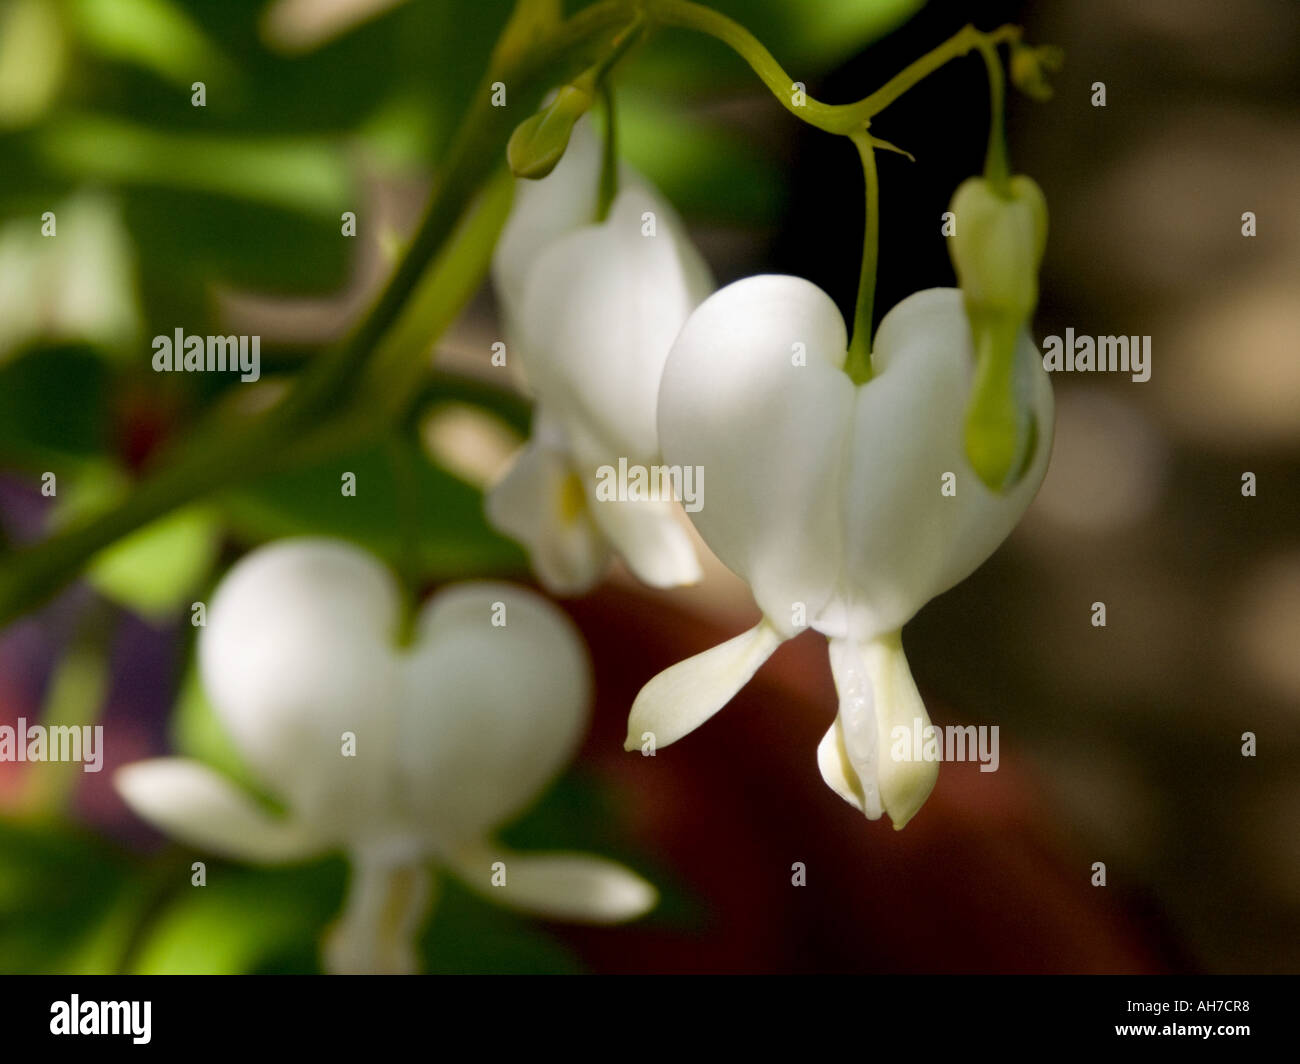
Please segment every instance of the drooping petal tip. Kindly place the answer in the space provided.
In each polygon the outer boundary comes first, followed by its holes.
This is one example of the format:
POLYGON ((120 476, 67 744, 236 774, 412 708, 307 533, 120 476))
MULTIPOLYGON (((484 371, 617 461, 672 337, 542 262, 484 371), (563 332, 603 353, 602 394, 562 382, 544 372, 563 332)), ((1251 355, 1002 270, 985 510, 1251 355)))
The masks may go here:
POLYGON ((488 845, 478 845, 464 848, 451 861, 453 868, 466 885, 481 895, 513 909, 556 920, 603 925, 621 923, 643 916, 658 903, 658 892, 653 885, 620 863, 597 856, 561 853, 524 854, 510 853, 488 845))
POLYGON ((640 749, 645 742, 652 740, 655 748, 666 746, 695 730, 728 703, 783 641, 784 637, 765 619, 753 628, 736 637, 662 671, 645 685, 635 699, 630 713, 625 751, 640 749))
POLYGON ((114 786, 131 810, 158 829, 186 843, 231 858, 262 863, 291 862, 324 851, 326 843, 304 825, 288 819, 278 819, 263 811, 250 797, 224 777, 199 762, 182 758, 158 758, 122 766, 114 776, 114 786))
POLYGON ((908 667, 898 632, 865 643, 833 638, 830 643, 831 665, 840 699, 838 718, 818 748, 819 766, 828 785, 872 820, 887 813, 896 830, 901 830, 920 809, 938 780, 939 762, 926 759, 922 739, 932 726, 908 667))

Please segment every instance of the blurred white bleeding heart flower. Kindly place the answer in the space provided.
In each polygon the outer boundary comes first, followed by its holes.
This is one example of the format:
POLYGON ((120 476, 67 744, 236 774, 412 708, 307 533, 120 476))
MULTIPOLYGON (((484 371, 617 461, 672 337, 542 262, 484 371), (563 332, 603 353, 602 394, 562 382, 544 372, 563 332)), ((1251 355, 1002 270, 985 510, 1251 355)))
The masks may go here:
POLYGON ((262 863, 289 862, 337 850, 349 855, 352 871, 346 908, 323 944, 326 968, 335 972, 411 972, 417 967, 414 939, 432 903, 430 864, 441 865, 490 900, 554 918, 607 924, 634 918, 651 909, 657 894, 648 883, 615 862, 591 856, 507 854, 491 841, 490 832, 524 809, 568 761, 585 727, 590 694, 589 663, 579 635, 565 616, 542 598, 521 588, 491 583, 456 584, 430 598, 418 615, 408 647, 396 645, 401 599, 394 579, 374 558, 352 546, 331 540, 301 539, 261 547, 239 562, 220 585, 199 635, 199 664, 204 690, 259 783, 288 810, 274 817, 229 780, 196 760, 164 758, 127 765, 116 776, 117 789, 140 816, 187 843, 232 858, 262 863))
POLYGON ((1053 404, 1050 383, 1028 332, 1021 331, 1017 352, 1038 426, 1039 444, 1023 479, 1003 495, 986 489, 964 457, 963 422, 973 376, 974 351, 961 291, 937 288, 910 295, 882 320, 872 354, 875 376, 857 386, 844 371, 847 337, 843 319, 827 294, 804 279, 762 275, 731 284, 707 300, 691 317, 671 350, 660 390, 659 427, 666 462, 700 464, 709 475, 709 503, 691 519, 719 558, 748 582, 764 617, 754 629, 660 673, 641 690, 630 712, 628 749, 638 748, 649 731, 661 747, 696 729, 734 696, 779 644, 807 625, 826 635, 840 703, 837 718, 817 750, 820 769, 829 786, 873 820, 886 811, 898 829, 920 808, 937 778, 937 762, 894 759, 893 728, 930 727, 902 649, 900 629, 927 601, 964 579, 998 547, 1025 511, 1045 473, 1052 435, 1053 404), (947 473, 955 474, 956 495, 941 493, 947 473))
POLYGON ((620 463, 648 468, 660 461, 655 407, 659 381, 671 344, 688 315, 712 289, 711 276, 672 208, 630 169, 621 167, 620 188, 603 223, 594 223, 603 146, 583 119, 575 127, 566 153, 547 178, 517 183, 516 201, 494 256, 493 277, 502 308, 509 350, 518 358, 536 400, 532 438, 487 497, 487 513, 494 525, 526 545, 540 583, 555 593, 579 593, 596 583, 615 550, 641 581, 660 588, 698 581, 700 564, 671 499, 597 499, 598 469, 620 463))

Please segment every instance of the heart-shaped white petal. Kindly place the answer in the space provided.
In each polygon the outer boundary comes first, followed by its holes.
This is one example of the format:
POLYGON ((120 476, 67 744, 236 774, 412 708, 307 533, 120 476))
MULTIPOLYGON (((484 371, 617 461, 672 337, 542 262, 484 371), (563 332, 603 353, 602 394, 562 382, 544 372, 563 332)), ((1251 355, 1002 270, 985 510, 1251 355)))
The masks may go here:
MULTIPOLYGON (((419 965, 414 938, 429 908, 432 886, 427 865, 432 856, 461 871, 480 860, 489 831, 521 811, 572 755, 586 720, 591 685, 585 648, 570 620, 546 600, 521 588, 491 583, 456 584, 429 599, 416 618, 409 647, 397 646, 399 594, 390 573, 369 555, 339 540, 289 540, 253 551, 231 570, 216 593, 199 641, 200 670, 210 701, 262 784, 290 807, 286 816, 274 818, 216 772, 185 759, 160 759, 127 766, 116 775, 118 790, 141 816, 192 845, 252 861, 288 861, 340 848, 352 859, 352 878, 344 911, 324 938, 325 965, 332 972, 411 972, 419 965)), ((512 887, 494 899, 556 918, 605 923, 637 917, 654 905, 655 891, 644 880, 613 862, 579 855, 510 856, 512 887)))
POLYGON ((850 458, 843 489, 845 532, 845 598, 855 616, 828 616, 816 626, 832 635, 847 634, 860 641, 896 631, 932 598, 965 579, 1006 539, 1032 500, 1047 470, 1054 423, 1054 406, 1050 381, 1029 333, 1022 331, 1017 352, 1030 387, 1030 406, 1037 421, 1039 445, 1023 478, 1006 493, 995 493, 985 486, 966 461, 963 429, 974 369, 973 343, 960 291, 955 289, 929 289, 906 298, 885 316, 876 335, 872 357, 877 376, 858 390, 850 458), (955 473, 956 496, 941 493, 944 473, 955 473))
POLYGON ((604 223, 581 227, 554 240, 538 256, 525 284, 521 318, 527 333, 526 363, 529 380, 540 401, 565 428, 579 468, 592 475, 600 464, 616 464, 619 457, 646 464, 657 459, 656 396, 665 361, 682 323, 712 288, 708 270, 689 241, 674 211, 656 194, 636 181, 622 187, 604 223), (653 235, 647 235, 647 215, 653 217, 653 235))
POLYGON ((409 807, 419 822, 440 825, 440 833, 457 841, 476 839, 522 810, 572 757, 587 722, 591 690, 587 654, 573 623, 549 602, 528 591, 504 584, 476 583, 453 586, 435 595, 421 611, 415 644, 405 656, 404 700, 398 707, 396 762, 406 783, 409 807), (499 603, 502 626, 492 624, 499 603))
MULTIPOLYGON (((842 371, 847 346, 842 318, 826 293, 800 278, 765 276, 738 281, 712 296, 691 316, 669 355, 660 392, 659 428, 665 462, 703 465, 710 485, 707 505, 692 518, 713 550, 749 583, 764 614, 786 634, 792 634, 791 610, 802 602, 810 623, 829 634, 864 641, 896 630, 929 600, 973 572, 1009 533, 1032 498, 1046 469, 1052 429, 1051 388, 1040 362, 1033 380, 1033 405, 1042 441, 1027 474, 1011 492, 997 496, 982 485, 964 459, 962 417, 973 371, 970 334, 958 289, 934 289, 914 294, 889 312, 879 328, 872 357, 877 376, 857 389, 842 371), (943 474, 956 474, 956 496, 942 495, 943 474)), ((1021 357, 1037 359, 1031 339, 1024 335, 1021 357)))
POLYGON ((200 630, 198 657, 203 688, 241 753, 264 785, 306 821, 319 826, 333 825, 335 839, 350 839, 384 818, 392 783, 387 752, 393 745, 394 709, 399 693, 398 659, 393 648, 399 620, 399 593, 391 575, 368 555, 339 541, 288 539, 257 550, 240 559, 223 580, 209 606, 207 626, 200 630), (356 735, 358 757, 343 757, 344 732, 356 735))
POLYGON ((658 424, 665 463, 703 467, 710 487, 703 508, 691 517, 708 544, 727 566, 747 580, 766 618, 787 637, 796 633, 792 618, 798 602, 809 619, 816 616, 834 593, 842 568, 841 486, 855 389, 842 370, 848 344, 843 321, 830 297, 811 283, 794 277, 760 276, 731 284, 708 298, 691 316, 672 347, 660 386, 658 424))
POLYGON ((477 836, 516 813, 569 758, 586 719, 589 685, 585 648, 566 616, 527 590, 498 584, 468 584, 450 588, 431 599, 421 612, 412 646, 397 648, 398 594, 391 575, 371 557, 346 544, 325 540, 295 540, 256 550, 231 569, 213 601, 198 645, 204 687, 235 742, 268 790, 282 798, 296 815, 347 848, 399 857, 443 848, 477 836), (355 756, 344 756, 345 732, 355 736, 355 756))

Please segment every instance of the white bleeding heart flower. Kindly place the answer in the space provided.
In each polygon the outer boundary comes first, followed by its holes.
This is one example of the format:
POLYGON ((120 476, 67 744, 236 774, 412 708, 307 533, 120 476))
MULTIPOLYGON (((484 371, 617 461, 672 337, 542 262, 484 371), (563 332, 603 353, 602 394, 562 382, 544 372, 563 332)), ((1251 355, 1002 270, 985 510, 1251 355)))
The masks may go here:
POLYGON ((503 584, 465 583, 438 592, 420 611, 408 646, 395 645, 402 604, 397 585, 383 565, 356 547, 329 539, 286 540, 254 551, 233 567, 216 592, 197 646, 202 683, 211 703, 260 785, 288 811, 276 817, 225 777, 193 759, 161 758, 124 766, 115 784, 131 808, 160 829, 192 845, 235 859, 264 863, 289 862, 340 850, 349 856, 353 876, 344 913, 325 939, 325 966, 334 972, 410 972, 417 966, 413 941, 431 903, 430 863, 443 866, 489 900, 556 918, 602 923, 631 919, 652 908, 656 895, 651 885, 613 861, 584 855, 509 855, 491 841, 491 832, 524 809, 570 759, 585 727, 590 696, 589 665, 582 640, 565 615, 533 592, 503 584))
POLYGON ((711 484, 706 506, 690 517, 719 558, 748 582, 764 617, 754 629, 660 673, 641 690, 630 712, 628 749, 638 748, 649 731, 661 747, 697 728, 733 697, 779 644, 808 625, 827 636, 840 705, 836 720, 817 750, 825 782, 873 820, 885 812, 901 828, 926 799, 938 775, 936 762, 891 757, 893 728, 930 725, 901 648, 901 628, 927 601, 966 578, 1003 542, 1029 504, 1046 471, 1052 435, 1053 404, 1050 383, 1027 331, 1018 340, 1042 436, 1024 479, 1004 494, 994 494, 977 478, 964 456, 963 422, 975 364, 971 334, 960 290, 932 289, 914 294, 892 309, 881 323, 873 348, 874 377, 857 386, 844 371, 848 335, 833 300, 809 281, 787 276, 758 276, 732 284, 709 298, 687 321, 667 361, 659 398, 659 430, 665 461, 703 466, 711 484), (956 495, 940 492, 947 473, 955 473, 956 495))
POLYGON ((511 349, 518 357, 536 401, 533 438, 487 497, 487 512, 492 523, 527 546, 540 583, 555 593, 578 593, 597 582, 614 550, 644 583, 661 587, 693 583, 701 577, 698 560, 672 499, 597 499, 598 470, 625 462, 648 469, 660 461, 655 401, 664 363, 681 324, 712 289, 710 274, 673 209, 629 168, 621 168, 620 188, 603 223, 594 223, 602 147, 584 119, 576 126, 566 153, 548 178, 518 183, 514 207, 494 256, 493 273, 511 349))

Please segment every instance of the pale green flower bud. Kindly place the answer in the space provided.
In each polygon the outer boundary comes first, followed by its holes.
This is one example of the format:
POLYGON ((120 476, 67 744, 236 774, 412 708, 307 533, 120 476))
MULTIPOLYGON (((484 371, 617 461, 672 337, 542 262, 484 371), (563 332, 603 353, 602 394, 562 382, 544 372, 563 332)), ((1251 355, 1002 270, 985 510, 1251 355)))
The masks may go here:
POLYGON ((507 160, 513 174, 520 178, 534 180, 543 178, 550 174, 563 156, 568 146, 575 124, 591 107, 593 100, 591 92, 577 85, 567 85, 560 89, 554 101, 520 124, 513 133, 507 146, 507 160))
POLYGON ((1001 193, 988 181, 978 176, 965 180, 955 193, 950 208, 956 219, 956 230, 950 241, 950 254, 969 309, 1017 312, 1023 320, 1031 314, 1037 302, 1037 277, 1046 243, 1047 211, 1044 196, 1035 182, 1023 174, 1011 178, 1006 193, 1001 193))
POLYGON ((1031 317, 1039 296, 1037 278, 1046 242, 1047 213, 1044 195, 1032 179, 1018 174, 1001 191, 983 177, 970 178, 959 187, 950 206, 957 223, 949 248, 961 287, 977 358, 976 377, 966 414, 965 433, 966 457, 982 481, 993 490, 1003 491, 1017 482, 1032 458, 1038 434, 1026 398, 1025 378, 1031 367, 1018 364, 1016 339, 1031 317))
POLYGON ((1064 51, 1058 47, 1050 46, 1031 47, 1020 42, 1012 46, 1010 62, 1010 74, 1012 83, 1020 90, 1036 100, 1044 101, 1051 98, 1053 91, 1046 74, 1059 71, 1064 63, 1064 51))

